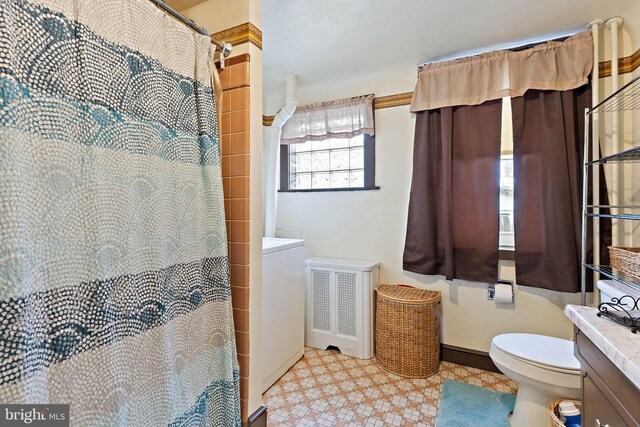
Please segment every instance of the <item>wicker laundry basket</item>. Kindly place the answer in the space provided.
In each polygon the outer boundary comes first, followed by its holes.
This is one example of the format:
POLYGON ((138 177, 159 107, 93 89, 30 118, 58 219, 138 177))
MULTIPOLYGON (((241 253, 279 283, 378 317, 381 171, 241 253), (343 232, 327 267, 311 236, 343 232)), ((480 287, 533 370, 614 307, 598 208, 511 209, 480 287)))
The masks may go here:
POLYGON ((392 373, 406 377, 415 378, 424 378, 436 373, 439 367, 440 347, 441 295, 439 291, 422 290, 415 288, 391 285, 382 285, 376 289, 375 349, 377 361, 381 367, 392 373))

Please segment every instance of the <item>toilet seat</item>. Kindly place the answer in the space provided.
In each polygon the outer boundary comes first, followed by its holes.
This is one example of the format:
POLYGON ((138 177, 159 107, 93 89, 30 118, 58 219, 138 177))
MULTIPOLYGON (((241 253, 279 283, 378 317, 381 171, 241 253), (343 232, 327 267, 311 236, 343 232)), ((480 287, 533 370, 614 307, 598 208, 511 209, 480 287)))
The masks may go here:
POLYGON ((580 364, 573 354, 573 342, 571 341, 542 335, 519 333, 510 333, 494 337, 492 343, 496 349, 507 355, 524 363, 550 371, 572 375, 580 375, 580 364))

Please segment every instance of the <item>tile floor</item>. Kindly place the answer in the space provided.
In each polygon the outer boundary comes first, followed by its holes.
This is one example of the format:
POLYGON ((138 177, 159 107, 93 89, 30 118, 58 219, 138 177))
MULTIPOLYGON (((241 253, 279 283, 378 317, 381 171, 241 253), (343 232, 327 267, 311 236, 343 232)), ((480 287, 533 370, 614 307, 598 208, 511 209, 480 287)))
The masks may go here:
POLYGON ((306 347, 305 356, 263 395, 268 411, 268 426, 275 426, 435 426, 442 383, 447 379, 462 381, 501 392, 516 393, 516 384, 503 375, 446 362, 442 362, 438 373, 426 379, 408 379, 391 374, 379 367, 375 360, 363 360, 346 356, 335 350, 319 350, 306 347))

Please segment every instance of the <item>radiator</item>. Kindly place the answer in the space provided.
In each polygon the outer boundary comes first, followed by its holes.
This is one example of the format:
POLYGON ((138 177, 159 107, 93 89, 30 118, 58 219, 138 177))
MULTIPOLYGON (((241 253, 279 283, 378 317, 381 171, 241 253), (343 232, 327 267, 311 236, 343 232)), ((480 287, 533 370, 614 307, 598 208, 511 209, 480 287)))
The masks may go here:
POLYGON ((338 347, 343 354, 363 359, 373 358, 374 348, 373 336, 374 290, 379 284, 379 262, 369 261, 313 257, 306 260, 305 265, 306 287, 306 313, 305 344, 313 348, 325 349, 331 346, 338 347))

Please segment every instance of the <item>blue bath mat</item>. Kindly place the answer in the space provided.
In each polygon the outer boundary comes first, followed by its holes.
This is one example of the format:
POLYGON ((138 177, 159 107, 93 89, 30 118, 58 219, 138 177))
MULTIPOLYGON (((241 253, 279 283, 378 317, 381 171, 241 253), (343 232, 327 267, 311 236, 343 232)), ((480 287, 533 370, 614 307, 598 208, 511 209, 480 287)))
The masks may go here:
POLYGON ((447 379, 442 386, 442 396, 437 416, 436 427, 509 427, 508 415, 513 410, 515 402, 515 395, 493 391, 488 389, 457 381, 447 379))

